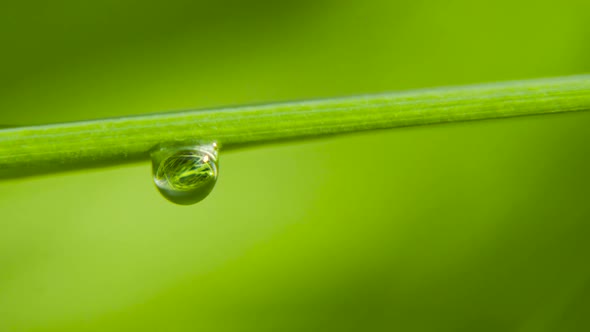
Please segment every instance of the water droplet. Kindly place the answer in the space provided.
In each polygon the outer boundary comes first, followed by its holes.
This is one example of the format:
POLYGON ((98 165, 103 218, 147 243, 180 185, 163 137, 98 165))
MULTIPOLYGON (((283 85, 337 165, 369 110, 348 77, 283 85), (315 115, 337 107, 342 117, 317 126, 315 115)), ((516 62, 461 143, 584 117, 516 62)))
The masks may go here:
POLYGON ((152 159, 153 179, 155 184, 163 196, 171 202, 182 205, 189 205, 197 203, 207 197, 212 190, 216 182, 218 174, 218 146, 215 142, 206 144, 160 146, 153 150, 151 155, 152 159))

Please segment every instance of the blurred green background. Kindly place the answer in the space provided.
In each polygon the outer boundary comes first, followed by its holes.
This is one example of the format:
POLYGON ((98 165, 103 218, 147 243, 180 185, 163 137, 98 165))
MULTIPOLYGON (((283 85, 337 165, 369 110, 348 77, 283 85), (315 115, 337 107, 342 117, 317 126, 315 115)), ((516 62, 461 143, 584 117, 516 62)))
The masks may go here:
MULTIPOLYGON (((216 188, 206 200, 192 207, 176 207, 160 197, 150 180, 150 163, 0 182, 0 331, 590 331, 590 129, 590 113, 582 113, 400 129, 221 153, 221 174, 216 188), (350 155, 364 159, 363 170, 349 168, 350 155)), ((586 0, 542 1, 310 0, 288 1, 140 1, 136 0, 70 1, 3 2, 0 13, 0 125, 28 125, 184 109, 372 93, 426 87, 577 74, 590 71, 590 2, 586 0)))

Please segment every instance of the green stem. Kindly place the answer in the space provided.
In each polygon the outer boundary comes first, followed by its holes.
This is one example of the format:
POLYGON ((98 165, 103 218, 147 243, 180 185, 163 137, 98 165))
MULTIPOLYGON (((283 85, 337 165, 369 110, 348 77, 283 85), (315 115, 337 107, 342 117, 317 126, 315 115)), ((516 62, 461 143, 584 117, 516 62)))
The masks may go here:
POLYGON ((224 149, 288 139, 296 139, 360 131, 451 122, 590 110, 590 74, 570 77, 422 90, 374 95, 210 110, 180 112, 31 127, 22 127, 0 130, 0 177, 12 177, 72 169, 122 163, 149 158, 149 151, 158 144, 180 141, 217 140, 224 149))

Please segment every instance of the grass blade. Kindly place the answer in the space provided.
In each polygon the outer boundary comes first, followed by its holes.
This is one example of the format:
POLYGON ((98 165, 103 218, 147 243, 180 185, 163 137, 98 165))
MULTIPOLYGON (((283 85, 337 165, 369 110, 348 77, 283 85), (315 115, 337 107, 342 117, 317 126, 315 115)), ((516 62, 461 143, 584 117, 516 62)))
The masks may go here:
POLYGON ((297 139, 361 131, 452 122, 590 110, 590 74, 569 77, 422 90, 321 100, 239 107, 212 110, 179 112, 30 127, 20 127, 0 130, 0 178, 18 177, 88 167, 96 167, 147 159, 150 151, 156 144, 192 140, 217 140, 225 150, 241 146, 274 142, 280 140, 297 139))

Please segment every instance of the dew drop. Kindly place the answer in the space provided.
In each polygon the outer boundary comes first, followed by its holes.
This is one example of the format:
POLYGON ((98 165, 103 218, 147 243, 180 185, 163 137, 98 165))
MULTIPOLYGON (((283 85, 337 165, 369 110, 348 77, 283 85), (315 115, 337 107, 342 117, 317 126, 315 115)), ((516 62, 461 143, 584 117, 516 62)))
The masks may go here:
POLYGON ((207 143, 209 144, 179 145, 159 146, 151 152, 152 162, 153 179, 155 184, 162 195, 171 202, 182 205, 189 205, 194 204, 202 200, 209 195, 215 185, 218 174, 218 147, 217 143, 207 143))

